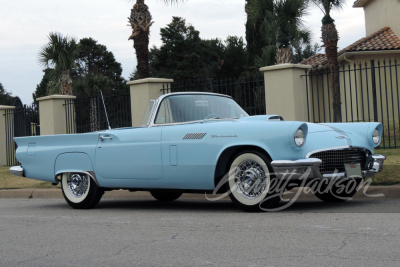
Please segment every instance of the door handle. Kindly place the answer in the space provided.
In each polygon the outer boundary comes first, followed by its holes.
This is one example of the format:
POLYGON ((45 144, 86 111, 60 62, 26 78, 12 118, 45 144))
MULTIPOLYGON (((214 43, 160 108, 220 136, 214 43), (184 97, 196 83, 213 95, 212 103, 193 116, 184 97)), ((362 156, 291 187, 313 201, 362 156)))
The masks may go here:
POLYGON ((100 136, 100 141, 103 141, 105 139, 112 139, 112 137, 108 137, 100 136))

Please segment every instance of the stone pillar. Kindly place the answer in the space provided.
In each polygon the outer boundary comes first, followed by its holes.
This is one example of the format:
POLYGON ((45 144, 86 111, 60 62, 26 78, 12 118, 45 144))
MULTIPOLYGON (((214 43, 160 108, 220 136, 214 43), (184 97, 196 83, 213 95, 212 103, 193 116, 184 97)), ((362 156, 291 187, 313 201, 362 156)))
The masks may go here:
POLYGON ((40 134, 44 135, 67 134, 66 117, 65 100, 71 99, 75 99, 77 96, 63 95, 52 95, 38 98, 36 99, 39 103, 40 129, 40 134))
POLYGON ((268 114, 274 114, 282 116, 287 121, 308 121, 307 102, 306 77, 303 76, 306 70, 312 67, 308 65, 292 64, 280 64, 261 68, 260 71, 264 72, 265 90, 266 110, 268 114))
MULTIPOLYGON (((14 136, 14 124, 11 122, 9 126, 12 126, 12 129, 6 129, 6 115, 5 117, 6 110, 12 109, 16 109, 15 108, 14 106, 6 106, 0 105, 0 166, 8 165, 7 164, 7 156, 6 152, 7 148, 7 140, 6 131, 9 130, 9 132, 12 136, 8 137, 12 140, 14 136)), ((12 120, 14 119, 12 115, 12 120)))
POLYGON ((141 122, 148 102, 150 100, 156 100, 159 96, 163 94, 162 89, 164 84, 166 89, 166 86, 173 82, 173 79, 155 78, 148 78, 144 79, 136 80, 126 83, 131 86, 130 87, 131 102, 132 124, 133 127, 137 127, 141 126, 141 122))

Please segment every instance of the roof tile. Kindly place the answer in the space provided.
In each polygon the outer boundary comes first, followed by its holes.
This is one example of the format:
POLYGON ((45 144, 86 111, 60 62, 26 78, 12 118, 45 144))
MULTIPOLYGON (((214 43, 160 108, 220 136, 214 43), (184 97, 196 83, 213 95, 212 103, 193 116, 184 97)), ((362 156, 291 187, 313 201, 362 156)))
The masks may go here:
MULTIPOLYGON (((369 51, 389 50, 400 49, 400 40, 393 32, 389 27, 385 27, 374 33, 357 41, 343 49, 338 52, 338 57, 347 52, 364 51, 368 50, 369 51)), ((319 53, 301 62, 300 64, 308 65, 312 65, 314 67, 327 64, 328 62, 325 54, 319 53)))

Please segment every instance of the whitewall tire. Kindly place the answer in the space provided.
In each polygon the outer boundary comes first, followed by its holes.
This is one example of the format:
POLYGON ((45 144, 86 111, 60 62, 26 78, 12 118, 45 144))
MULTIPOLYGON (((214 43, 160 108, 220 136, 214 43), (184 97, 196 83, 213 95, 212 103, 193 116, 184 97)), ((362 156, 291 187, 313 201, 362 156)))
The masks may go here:
POLYGON ((270 191, 272 182, 276 179, 272 172, 270 161, 265 155, 256 151, 244 151, 234 156, 229 165, 229 175, 227 184, 229 192, 229 196, 236 206, 245 211, 259 211, 270 208, 275 205, 280 201, 280 196, 274 196, 270 191))
POLYGON ((101 198, 104 193, 104 190, 96 185, 96 184, 92 179, 87 173, 62 173, 61 186, 63 195, 67 203, 72 207, 76 209, 86 209, 91 208, 98 204, 101 198))

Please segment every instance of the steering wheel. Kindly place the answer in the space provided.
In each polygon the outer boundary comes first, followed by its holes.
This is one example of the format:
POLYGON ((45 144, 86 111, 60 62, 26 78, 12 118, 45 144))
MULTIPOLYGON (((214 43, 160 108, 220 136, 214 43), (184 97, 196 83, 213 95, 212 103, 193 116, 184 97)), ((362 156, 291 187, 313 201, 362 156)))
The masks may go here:
POLYGON ((203 119, 219 118, 218 117, 220 116, 216 114, 210 114, 203 119))

